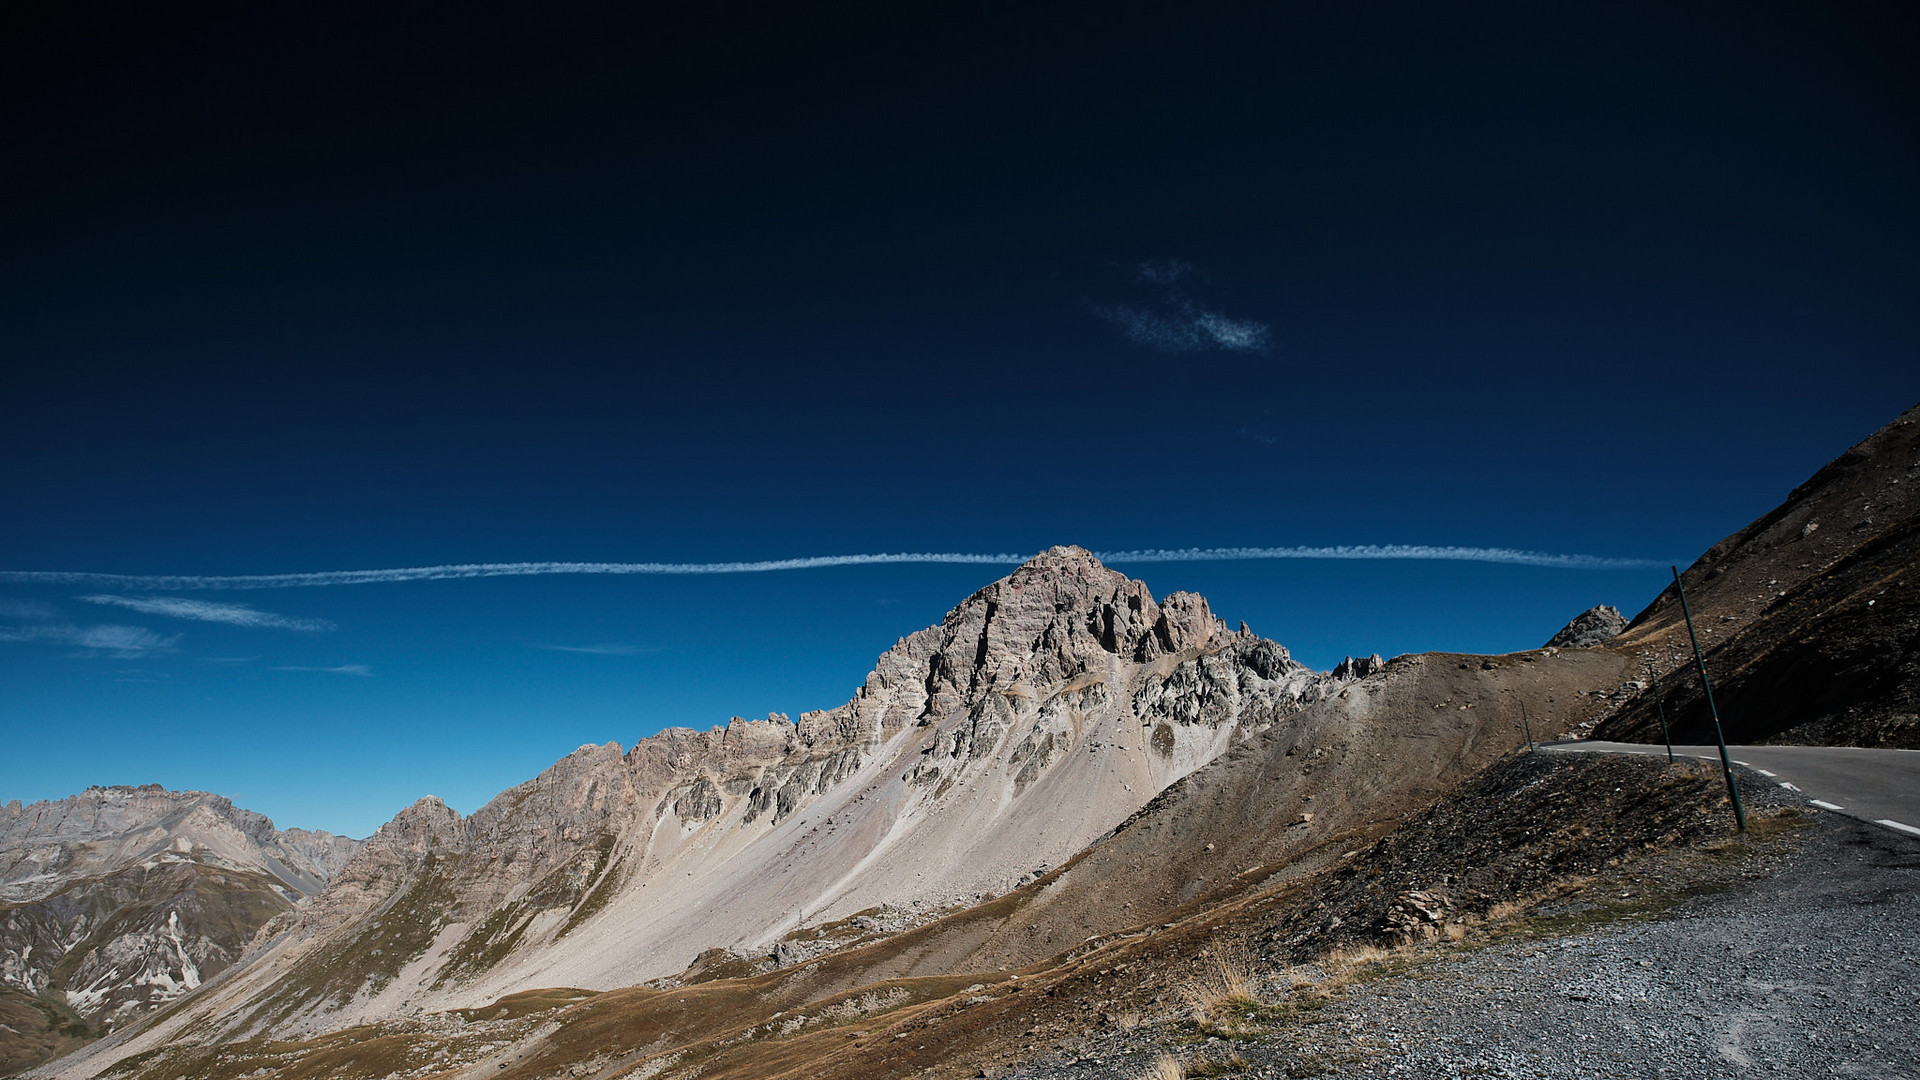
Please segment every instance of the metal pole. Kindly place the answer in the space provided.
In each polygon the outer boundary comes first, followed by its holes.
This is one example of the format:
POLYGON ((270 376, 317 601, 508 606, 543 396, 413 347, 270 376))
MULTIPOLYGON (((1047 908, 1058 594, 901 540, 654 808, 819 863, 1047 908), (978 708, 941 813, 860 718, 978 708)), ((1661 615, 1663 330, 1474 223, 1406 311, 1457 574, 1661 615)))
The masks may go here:
POLYGON ((1664 708, 1658 687, 1657 669, 1650 661, 1648 665, 1650 686, 1654 695, 1661 728, 1670 764, 1674 763, 1675 758, 1669 728, 1664 713, 1664 708))
POLYGON ((1524 701, 1520 701, 1520 708, 1523 727, 1529 746, 1530 753, 1535 751, 1534 741, 1530 731, 1530 725, 1528 721, 1526 707, 1524 701))
POLYGON ((1701 652, 1683 585, 1677 567, 1670 567, 1678 594, 1682 604, 1697 667, 1714 727, 1724 774, 1739 830, 1744 831, 1746 826, 1743 807, 1735 780, 1731 770, 1731 763, 1701 652))

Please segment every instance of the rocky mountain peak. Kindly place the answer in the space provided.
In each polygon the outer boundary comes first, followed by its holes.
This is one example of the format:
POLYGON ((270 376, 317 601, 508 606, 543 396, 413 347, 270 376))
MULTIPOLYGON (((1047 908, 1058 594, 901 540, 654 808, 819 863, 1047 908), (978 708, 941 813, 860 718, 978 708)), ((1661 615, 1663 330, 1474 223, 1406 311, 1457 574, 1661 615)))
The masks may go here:
POLYGON ((460 814, 448 806, 438 796, 428 795, 420 798, 397 814, 393 819, 379 827, 366 844, 373 845, 415 844, 460 829, 464 823, 460 814))
POLYGON ((369 866, 393 864, 414 864, 437 849, 457 847, 463 842, 469 829, 469 822, 437 796, 427 795, 417 800, 375 831, 361 846, 360 850, 335 878, 336 883, 367 875, 369 866))
POLYGON ((1611 605, 1598 605, 1577 616, 1545 643, 1545 648, 1579 648, 1590 647, 1610 641, 1626 629, 1628 622, 1619 610, 1611 605))
POLYGON ((912 724, 934 724, 994 693, 1017 687, 1051 687, 1119 662, 1144 663, 1175 653, 1222 648, 1235 636, 1197 594, 1176 592, 1157 603, 1146 585, 1105 566, 1085 548, 1056 545, 1030 559, 1011 574, 982 588, 949 612, 940 625, 907 636, 881 657, 851 702, 841 708, 802 715, 796 736, 804 746, 878 738, 912 724))
POLYGON ((1278 644, 1226 626, 1197 593, 1175 592, 1157 600, 1145 584, 1105 566, 1086 549, 1062 545, 1041 553, 883 653, 849 702, 834 709, 657 732, 623 753, 618 742, 583 746, 465 818, 428 796, 381 828, 317 898, 267 924, 255 938, 261 972, 274 972, 273 1007, 342 1023, 428 1002, 481 1002, 528 985, 602 986, 672 974, 709 947, 756 950, 782 938, 798 920, 838 919, 885 904, 924 913, 1013 888, 1113 829, 1171 784, 1341 689, 1342 682, 1307 669, 1278 644))
POLYGON ((1023 583, 1042 578, 1059 582, 1078 580, 1093 583, 1095 588, 1125 580, 1125 576, 1104 566, 1089 550, 1075 545, 1056 545, 1034 556, 1019 566, 1006 580, 1023 583))
MULTIPOLYGON (((988 635, 988 652, 995 659, 1037 663, 1087 661, 1095 650, 1140 662, 1185 649, 1221 644, 1230 635, 1226 625, 1213 616, 1205 599, 1194 593, 1176 592, 1156 603, 1147 586, 1101 564, 1090 552, 1075 546, 1058 546, 1034 557, 1006 578, 987 586, 949 614, 943 626, 965 631, 978 628, 988 635)), ((1080 671, 1062 669, 1058 677, 1071 678, 1080 671)))

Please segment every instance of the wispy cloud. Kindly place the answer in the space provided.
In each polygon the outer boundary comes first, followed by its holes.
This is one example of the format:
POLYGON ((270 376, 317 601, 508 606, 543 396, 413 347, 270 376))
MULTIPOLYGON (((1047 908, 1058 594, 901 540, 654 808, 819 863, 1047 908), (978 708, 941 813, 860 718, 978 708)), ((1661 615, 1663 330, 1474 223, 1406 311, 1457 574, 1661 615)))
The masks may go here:
POLYGON ((884 564, 1018 564, 1029 556, 1016 554, 926 553, 884 553, 808 557, 770 560, 697 563, 532 562, 440 565, 423 567, 258 575, 131 575, 85 572, 35 571, 0 571, 0 581, 52 585, 91 585, 146 590, 224 590, 305 587, 456 579, 555 575, 705 575, 751 573, 884 564))
POLYGON ((1175 260, 1139 264, 1135 269, 1135 284, 1144 288, 1146 300, 1136 303, 1123 303, 1095 306, 1095 312, 1118 327, 1130 341, 1167 352, 1186 352, 1211 349, 1260 354, 1268 348, 1270 328, 1261 322, 1230 318, 1196 299, 1184 282, 1196 276, 1193 265, 1175 260))
POLYGON ((1191 276, 1196 271, 1192 264, 1179 260, 1166 260, 1161 262, 1147 262, 1138 264, 1135 268, 1137 280, 1144 283, 1173 287, 1184 278, 1191 276))
POLYGON ((0 598, 0 618, 23 620, 45 620, 57 617, 58 612, 48 604, 33 600, 17 600, 9 598, 0 598))
POLYGON ((1114 305, 1100 309, 1101 314, 1120 328, 1127 338, 1139 344, 1169 352, 1186 352, 1212 348, 1257 353, 1264 351, 1268 345, 1269 329, 1264 323, 1232 319, 1182 301, 1166 309, 1157 310, 1125 305, 1114 305))
POLYGON ((21 626, 0 626, 0 642, 53 644, 79 648, 91 655, 103 655, 118 659, 136 659, 155 654, 173 651, 181 635, 164 636, 144 627, 109 624, 82 626, 66 623, 41 623, 21 626))
POLYGON ((271 669, 276 671, 336 674, 370 678, 374 673, 368 664, 346 664, 335 666, 278 666, 271 669))
POLYGON ((534 646, 544 650, 580 654, 606 656, 628 656, 654 653, 662 651, 660 647, 629 644, 611 643, 575 646, 551 644, 542 644, 534 646))
MULTIPOLYGON (((84 572, 0 571, 0 581, 40 584, 90 584, 132 589, 175 590, 224 590, 311 587, 485 578, 560 575, 725 575, 873 565, 930 564, 1017 565, 1032 555, 1012 553, 929 552, 856 554, 753 561, 694 563, 537 562, 461 564, 375 570, 332 571, 262 575, 126 575, 84 572)), ((1365 545, 1143 549, 1095 553, 1104 563, 1188 562, 1289 559, 1462 561, 1587 570, 1631 569, 1664 566, 1669 560, 1554 553, 1499 547, 1389 544, 1365 545)))
POLYGON ((334 624, 325 620, 301 618, 260 611, 247 605, 169 597, 135 597, 108 595, 89 595, 76 598, 85 602, 122 607, 140 613, 258 628, 273 628, 312 632, 333 630, 334 624))

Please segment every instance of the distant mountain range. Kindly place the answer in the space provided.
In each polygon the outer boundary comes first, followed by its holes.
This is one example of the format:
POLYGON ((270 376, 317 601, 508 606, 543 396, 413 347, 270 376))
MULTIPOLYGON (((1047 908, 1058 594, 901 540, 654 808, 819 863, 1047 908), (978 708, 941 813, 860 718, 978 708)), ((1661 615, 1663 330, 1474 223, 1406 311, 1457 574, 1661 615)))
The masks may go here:
POLYGON ((355 840, 302 829, 277 830, 269 819, 205 792, 171 792, 151 784, 143 787, 97 787, 63 800, 0 807, 0 1002, 11 1022, 0 1030, 0 1061, 21 1061, 50 1048, 129 1024, 190 992, 238 959, 261 926, 323 888, 360 848, 355 840))

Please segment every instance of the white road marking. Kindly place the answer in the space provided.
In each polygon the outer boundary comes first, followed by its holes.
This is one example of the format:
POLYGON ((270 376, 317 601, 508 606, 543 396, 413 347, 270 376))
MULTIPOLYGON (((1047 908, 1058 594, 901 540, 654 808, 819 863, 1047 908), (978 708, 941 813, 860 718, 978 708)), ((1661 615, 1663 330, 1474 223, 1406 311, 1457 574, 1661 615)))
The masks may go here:
POLYGON ((1764 769, 1757 770, 1759 774, 1770 778, 1775 777, 1777 774, 1764 769))
POLYGON ((1920 836, 1920 829, 1891 819, 1878 819, 1876 823, 1890 828, 1918 836, 1920 836))
POLYGON ((1810 800, 1811 804, 1829 810, 1833 811, 1842 810, 1841 806, 1817 799, 1810 800))
POLYGON ((1781 782, 1779 786, 1790 791, 1801 791, 1795 785, 1789 782, 1781 782))

